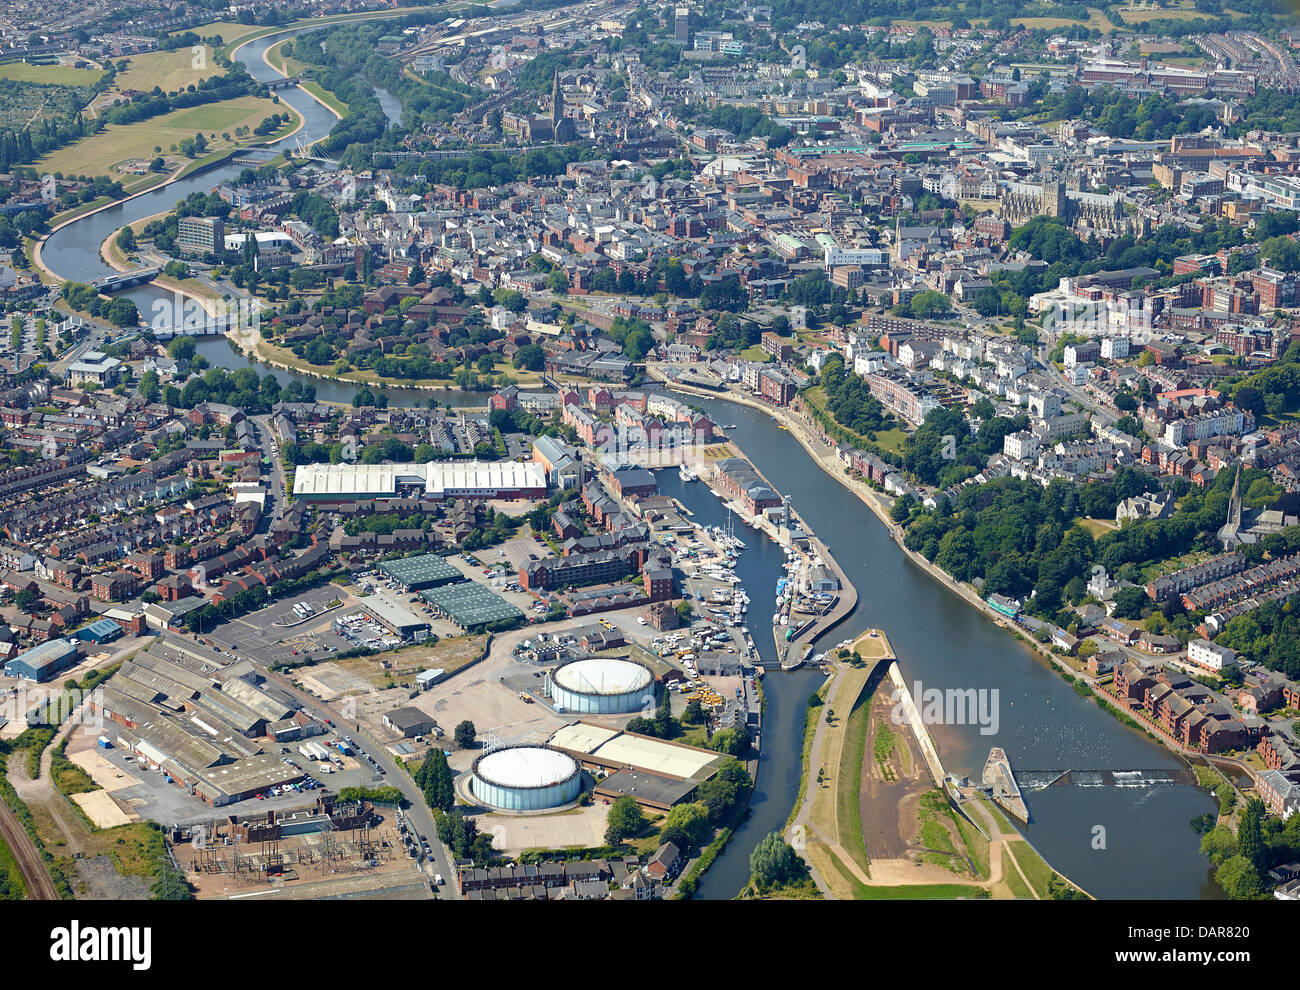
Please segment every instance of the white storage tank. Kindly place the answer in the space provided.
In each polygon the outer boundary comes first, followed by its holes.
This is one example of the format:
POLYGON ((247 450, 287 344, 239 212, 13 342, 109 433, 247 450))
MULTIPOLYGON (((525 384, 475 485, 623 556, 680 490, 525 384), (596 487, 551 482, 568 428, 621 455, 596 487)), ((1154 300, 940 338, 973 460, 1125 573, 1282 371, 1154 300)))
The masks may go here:
POLYGON ((616 658, 587 658, 570 662, 556 669, 551 679, 551 696, 557 710, 582 714, 622 714, 654 709, 655 705, 653 675, 648 668, 634 661, 616 658))
POLYGON ((479 757, 473 764, 470 787, 474 796, 492 808, 511 811, 532 811, 560 807, 576 800, 582 788, 581 768, 576 760, 564 753, 546 746, 522 745, 494 750, 479 757))

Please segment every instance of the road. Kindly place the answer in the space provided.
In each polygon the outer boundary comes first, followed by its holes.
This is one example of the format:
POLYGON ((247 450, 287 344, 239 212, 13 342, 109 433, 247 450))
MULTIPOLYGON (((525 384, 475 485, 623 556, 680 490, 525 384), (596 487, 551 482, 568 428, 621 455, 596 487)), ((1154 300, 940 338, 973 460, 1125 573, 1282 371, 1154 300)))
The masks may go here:
POLYGON ((281 459, 273 450, 274 433, 269 415, 251 416, 255 428, 261 453, 271 463, 271 478, 268 488, 267 504, 264 513, 270 524, 274 524, 284 513, 287 508, 286 478, 281 459))
MULTIPOLYGON (((409 773, 398 766, 380 743, 354 723, 351 730, 354 737, 386 772, 384 783, 396 786, 402 791, 410 806, 406 812, 418 833, 426 838, 433 852, 432 863, 434 873, 442 874, 444 885, 438 889, 438 897, 457 901, 460 897, 455 886, 451 860, 437 833, 432 816, 422 794, 409 773)), ((333 714, 317 707, 317 698, 296 687, 289 679, 268 669, 266 675, 303 705, 304 711, 321 719, 331 718, 333 714)), ((348 731, 346 726, 338 726, 338 731, 344 735, 348 731)))

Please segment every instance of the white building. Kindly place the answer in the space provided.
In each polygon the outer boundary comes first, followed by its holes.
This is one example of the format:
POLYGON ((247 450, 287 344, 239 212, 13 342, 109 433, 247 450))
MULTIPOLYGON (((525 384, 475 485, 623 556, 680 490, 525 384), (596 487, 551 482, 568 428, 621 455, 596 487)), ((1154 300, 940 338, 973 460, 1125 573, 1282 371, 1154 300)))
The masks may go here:
POLYGON ((1130 352, 1130 341, 1128 337, 1108 337, 1102 338, 1100 355, 1104 359, 1122 359, 1128 357, 1130 352))
POLYGON ((1038 437, 1026 430, 1004 435, 1004 454, 1016 460, 1028 460, 1037 456, 1041 446, 1038 437))
POLYGON ((1188 659, 1192 662, 1207 669, 1219 670, 1237 663, 1237 656, 1234 650, 1225 646, 1219 646, 1208 640, 1202 639, 1197 639, 1188 642, 1187 653, 1188 659))

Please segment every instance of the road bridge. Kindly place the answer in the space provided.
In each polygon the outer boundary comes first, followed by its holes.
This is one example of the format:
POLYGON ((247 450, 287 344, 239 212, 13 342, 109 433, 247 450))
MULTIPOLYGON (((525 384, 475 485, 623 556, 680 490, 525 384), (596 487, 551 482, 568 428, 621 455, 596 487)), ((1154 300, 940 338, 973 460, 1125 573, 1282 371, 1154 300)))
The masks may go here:
POLYGON ((101 292, 107 293, 135 286, 152 280, 161 272, 161 268, 156 266, 139 268, 131 271, 116 273, 93 280, 91 286, 101 292))

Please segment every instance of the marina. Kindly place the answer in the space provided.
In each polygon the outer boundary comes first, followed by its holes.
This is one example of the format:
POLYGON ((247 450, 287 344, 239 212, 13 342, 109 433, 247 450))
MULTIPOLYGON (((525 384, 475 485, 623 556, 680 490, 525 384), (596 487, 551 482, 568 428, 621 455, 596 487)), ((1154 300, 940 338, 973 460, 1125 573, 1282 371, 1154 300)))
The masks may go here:
MULTIPOLYGON (((894 648, 905 658, 908 682, 921 681, 925 689, 998 691, 1000 720, 995 740, 1016 766, 1183 769, 1182 761, 1077 694, 1028 648, 909 558, 841 477, 822 469, 796 432, 777 429, 766 410, 699 394, 694 399, 714 421, 736 423, 728 432, 752 463, 830 548, 858 597, 856 607, 835 637, 853 636, 870 626, 888 627, 894 648)), ((1188 784, 1114 787, 1053 786, 1034 793, 1033 820, 1021 830, 1050 863, 1068 877, 1088 877, 1087 889, 1097 897, 1222 898, 1199 851, 1200 838, 1186 823, 1214 807, 1214 797, 1188 784), (1112 848, 1123 852, 1100 861, 1087 844, 1077 842, 1077 822, 1107 822, 1112 848)), ((806 662, 801 669, 769 675, 764 681, 765 746, 761 773, 767 775, 752 804, 755 820, 777 828, 788 816, 797 786, 803 703, 822 675, 806 662), (796 750, 785 766, 797 779, 787 787, 767 766, 787 757, 772 742, 788 733, 796 750), (778 724, 792 709, 798 710, 789 724, 778 724), (771 804, 785 803, 778 814, 771 804)), ((949 772, 978 779, 993 740, 979 723, 946 721, 927 726, 949 772)), ((756 825, 743 848, 740 833, 707 874, 699 896, 733 896, 744 882, 740 860, 763 834, 756 825), (735 887, 726 891, 723 878, 739 879, 735 887)), ((754 598, 784 575, 784 548, 763 568, 754 565, 777 549, 769 541, 751 542, 737 569, 754 598)), ((714 499, 694 497, 687 505, 703 505, 725 527, 727 514, 714 499)), ((755 635, 759 653, 774 654, 776 642, 755 635)), ((699 494, 704 486, 681 486, 699 494)))

